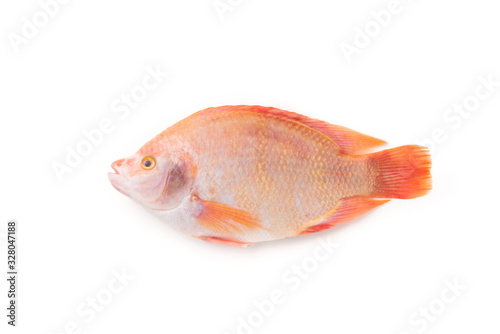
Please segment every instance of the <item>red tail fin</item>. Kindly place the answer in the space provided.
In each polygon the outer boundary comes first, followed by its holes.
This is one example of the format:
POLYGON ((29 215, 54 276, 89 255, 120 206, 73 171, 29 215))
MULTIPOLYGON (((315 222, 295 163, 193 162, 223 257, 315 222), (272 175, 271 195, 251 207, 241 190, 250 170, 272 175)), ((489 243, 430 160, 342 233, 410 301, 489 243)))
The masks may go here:
POLYGON ((429 192, 432 188, 430 171, 431 165, 431 159, 427 148, 415 145, 407 145, 370 154, 369 159, 370 159, 377 174, 375 181, 375 188, 374 193, 370 196, 381 198, 390 198, 409 199, 423 196, 429 192))

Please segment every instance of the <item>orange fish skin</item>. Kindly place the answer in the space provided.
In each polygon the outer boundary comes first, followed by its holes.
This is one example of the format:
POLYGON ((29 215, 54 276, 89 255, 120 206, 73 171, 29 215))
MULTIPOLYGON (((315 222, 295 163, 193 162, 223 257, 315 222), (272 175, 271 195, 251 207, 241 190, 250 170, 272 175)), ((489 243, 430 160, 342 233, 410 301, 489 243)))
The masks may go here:
MULTIPOLYGON (((153 213, 187 234, 206 241, 243 246, 256 242, 278 239, 320 231, 357 216, 385 202, 374 198, 413 198, 423 195, 430 190, 430 158, 424 147, 409 146, 368 154, 362 152, 386 142, 347 129, 274 108, 255 106, 224 106, 203 110, 190 116, 167 129, 142 147, 126 168, 135 168, 139 157, 152 156, 161 161, 159 168, 170 165, 156 180, 180 186, 164 186, 159 197, 163 202, 150 205, 140 199, 140 188, 131 195, 123 184, 118 187, 110 174, 110 179, 118 190, 134 198, 153 213)), ((132 179, 136 173, 128 171, 127 175, 132 179)))

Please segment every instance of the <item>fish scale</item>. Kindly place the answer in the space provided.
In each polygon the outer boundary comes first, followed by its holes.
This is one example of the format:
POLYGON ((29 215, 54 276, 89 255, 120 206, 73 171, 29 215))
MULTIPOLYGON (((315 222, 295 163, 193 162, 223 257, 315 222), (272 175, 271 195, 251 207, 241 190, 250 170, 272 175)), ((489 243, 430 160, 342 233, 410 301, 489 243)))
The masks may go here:
MULTIPOLYGON (((338 148, 334 142, 315 130, 293 122, 284 122, 276 117, 248 112, 243 114, 236 111, 229 111, 210 115, 203 121, 205 132, 187 140, 192 146, 184 149, 197 151, 200 158, 198 188, 201 198, 205 195, 205 184, 220 189, 216 196, 210 196, 211 201, 221 202, 233 205, 252 214, 260 220, 264 226, 270 229, 274 238, 288 237, 290 233, 297 233, 306 221, 323 215, 333 208, 340 198, 363 193, 366 187, 364 183, 352 182, 348 175, 362 169, 357 166, 363 162, 356 158, 335 154, 338 148), (224 177, 216 180, 207 176, 212 169, 218 170, 224 177), (217 152, 217 154, 203 154, 203 152, 217 152), (257 164, 251 162, 258 161, 261 167, 257 164), (233 188, 238 190, 232 193, 233 188), (301 205, 297 206, 297 200, 301 205)), ((192 132, 182 130, 188 137, 192 132)))

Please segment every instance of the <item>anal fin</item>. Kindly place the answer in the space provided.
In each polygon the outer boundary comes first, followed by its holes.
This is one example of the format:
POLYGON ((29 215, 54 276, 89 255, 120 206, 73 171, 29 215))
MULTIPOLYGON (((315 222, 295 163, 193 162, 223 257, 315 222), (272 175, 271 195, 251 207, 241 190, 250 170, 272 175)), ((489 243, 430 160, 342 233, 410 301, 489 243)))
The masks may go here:
POLYGON ((216 237, 212 237, 204 236, 202 237, 198 237, 199 239, 204 241, 213 243, 226 245, 240 247, 244 248, 249 246, 252 244, 250 243, 243 242, 237 241, 216 237))
POLYGON ((350 197, 339 200, 335 207, 325 215, 311 222, 300 234, 308 234, 317 232, 334 227, 336 225, 353 219, 363 214, 372 209, 389 201, 390 200, 380 200, 359 196, 353 196, 355 197, 350 197))

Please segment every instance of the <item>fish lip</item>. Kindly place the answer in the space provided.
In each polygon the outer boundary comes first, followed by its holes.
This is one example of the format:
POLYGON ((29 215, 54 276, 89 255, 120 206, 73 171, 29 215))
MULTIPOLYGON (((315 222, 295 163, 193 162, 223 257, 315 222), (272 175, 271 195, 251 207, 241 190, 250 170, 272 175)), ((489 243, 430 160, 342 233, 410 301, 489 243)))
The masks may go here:
POLYGON ((119 176, 119 171, 118 170, 115 166, 115 164, 111 164, 111 168, 114 170, 115 174, 118 174, 119 176))
POLYGON ((111 167, 115 173, 115 174, 120 175, 121 175, 120 173, 119 166, 115 163, 117 162, 113 162, 111 165, 111 167))
POLYGON ((127 178, 124 174, 120 173, 120 169, 119 171, 120 166, 117 165, 116 162, 113 162, 111 165, 112 170, 113 168, 114 173, 108 173, 108 175, 117 175, 121 177, 125 180, 128 181, 128 176, 127 178))
POLYGON ((126 189, 126 183, 130 180, 127 176, 122 173, 120 173, 121 166, 122 168, 123 159, 115 161, 111 165, 112 170, 113 168, 114 174, 113 172, 109 172, 108 174, 108 178, 112 186, 119 192, 126 196, 130 196, 123 190, 126 189))
POLYGON ((115 161, 111 164, 111 168, 115 171, 116 174, 120 174, 120 168, 121 170, 123 166, 126 161, 125 157, 124 159, 120 159, 115 161))
POLYGON ((127 196, 129 195, 123 191, 122 187, 123 183, 127 181, 128 181, 123 175, 116 173, 109 172, 108 174, 108 178, 112 186, 119 192, 127 196))
POLYGON ((128 180, 124 175, 117 173, 119 172, 112 173, 114 172, 109 172, 108 174, 108 178, 113 185, 114 185, 117 183, 123 182, 124 181, 128 181, 128 180))

